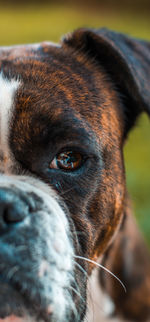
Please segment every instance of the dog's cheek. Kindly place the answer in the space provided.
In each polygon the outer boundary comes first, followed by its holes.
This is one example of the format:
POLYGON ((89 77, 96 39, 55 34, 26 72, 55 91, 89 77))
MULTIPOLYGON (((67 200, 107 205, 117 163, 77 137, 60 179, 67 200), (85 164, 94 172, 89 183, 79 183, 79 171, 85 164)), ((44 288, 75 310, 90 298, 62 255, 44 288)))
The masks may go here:
POLYGON ((110 108, 111 105, 109 101, 107 112, 105 111, 102 112, 100 122, 103 135, 100 141, 102 152, 103 168, 101 172, 100 180, 99 185, 99 190, 96 196, 97 209, 97 213, 95 217, 97 218, 97 225, 99 222, 99 236, 96 242, 96 249, 95 256, 102 255, 111 242, 113 237, 115 237, 122 220, 124 203, 125 193, 125 174, 123 157, 122 146, 122 116, 120 112, 116 106, 120 106, 117 104, 112 108, 110 108))
POLYGON ((101 175, 99 178, 99 184, 97 190, 91 199, 88 204, 88 217, 93 227, 93 232, 92 245, 93 249, 91 250, 92 258, 95 260, 105 252, 108 247, 115 237, 122 221, 123 213, 124 202, 125 192, 125 181, 124 170, 123 165, 119 167, 119 164, 122 164, 122 152, 114 150, 106 156, 105 163, 105 168, 101 171, 101 175), (114 162, 113 158, 117 159, 117 163, 114 162))

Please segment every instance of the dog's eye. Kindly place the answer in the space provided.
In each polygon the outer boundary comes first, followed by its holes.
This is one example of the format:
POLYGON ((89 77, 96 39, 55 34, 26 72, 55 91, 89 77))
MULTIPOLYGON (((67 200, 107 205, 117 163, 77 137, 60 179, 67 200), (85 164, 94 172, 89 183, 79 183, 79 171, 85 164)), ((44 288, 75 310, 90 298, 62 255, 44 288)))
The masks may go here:
POLYGON ((75 170, 81 167, 83 159, 81 154, 79 152, 67 151, 68 152, 63 152, 57 155, 52 161, 50 165, 50 168, 53 169, 60 169, 70 171, 75 170))

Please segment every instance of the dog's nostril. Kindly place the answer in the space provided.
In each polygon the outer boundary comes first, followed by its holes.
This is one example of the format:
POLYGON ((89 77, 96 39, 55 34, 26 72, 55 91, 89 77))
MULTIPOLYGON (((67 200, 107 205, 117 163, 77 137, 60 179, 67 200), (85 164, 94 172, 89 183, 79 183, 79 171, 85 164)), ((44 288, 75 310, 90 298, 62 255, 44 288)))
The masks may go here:
POLYGON ((19 203, 18 205, 16 204, 7 204, 9 205, 5 205, 3 211, 3 215, 2 213, 4 223, 9 224, 13 224, 23 221, 25 217, 25 209, 20 209, 23 207, 19 207, 19 203))
POLYGON ((19 196, 15 193, 9 189, 8 189, 2 188, 4 189, 0 189, 0 230, 5 230, 8 226, 13 224, 13 225, 18 223, 24 221, 25 217, 28 216, 29 212, 29 208, 27 203, 22 200, 20 196, 19 196))

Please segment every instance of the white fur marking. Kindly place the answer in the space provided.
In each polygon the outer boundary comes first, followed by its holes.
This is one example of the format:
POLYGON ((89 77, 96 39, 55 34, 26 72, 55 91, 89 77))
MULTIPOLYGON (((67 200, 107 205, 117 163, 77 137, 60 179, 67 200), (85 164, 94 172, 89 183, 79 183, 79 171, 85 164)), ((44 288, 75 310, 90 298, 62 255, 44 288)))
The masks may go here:
POLYGON ((114 315, 115 310, 115 306, 113 302, 109 296, 107 295, 105 295, 104 298, 104 312, 107 318, 108 315, 108 317, 112 315, 113 313, 114 315))
POLYGON ((11 118, 14 97, 17 90, 19 86, 19 81, 13 80, 15 79, 9 80, 5 78, 4 77, 2 73, 0 73, 0 151, 5 161, 5 172, 7 172, 8 165, 10 158, 10 154, 8 142, 9 130, 9 125, 11 118))
POLYGON ((89 278, 88 282, 88 286, 87 297, 88 295, 87 301, 88 305, 87 306, 87 310, 84 322, 121 322, 122 320, 117 318, 117 317, 112 318, 108 316, 108 314, 112 314, 115 309, 114 303, 111 300, 106 294, 105 295, 100 287, 100 286, 98 274, 99 270, 95 268, 92 273, 92 274, 89 278), (106 302, 107 299, 107 304, 106 302))

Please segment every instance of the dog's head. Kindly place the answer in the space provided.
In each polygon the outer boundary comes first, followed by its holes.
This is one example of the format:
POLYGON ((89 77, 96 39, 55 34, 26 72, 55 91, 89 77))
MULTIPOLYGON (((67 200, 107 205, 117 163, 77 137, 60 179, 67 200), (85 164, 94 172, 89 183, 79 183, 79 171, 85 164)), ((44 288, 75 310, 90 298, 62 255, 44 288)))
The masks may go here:
POLYGON ((7 321, 24 321, 82 321, 86 307, 86 288, 87 278, 93 267, 89 262, 84 261, 81 257, 96 261, 105 251, 111 242, 122 221, 125 195, 125 178, 122 148, 128 133, 141 111, 145 110, 150 114, 150 45, 141 41, 137 41, 116 33, 105 30, 96 31, 80 29, 69 35, 57 46, 48 43, 10 48, 1 48, 0 53, 0 169, 0 296, 0 317, 7 321))

